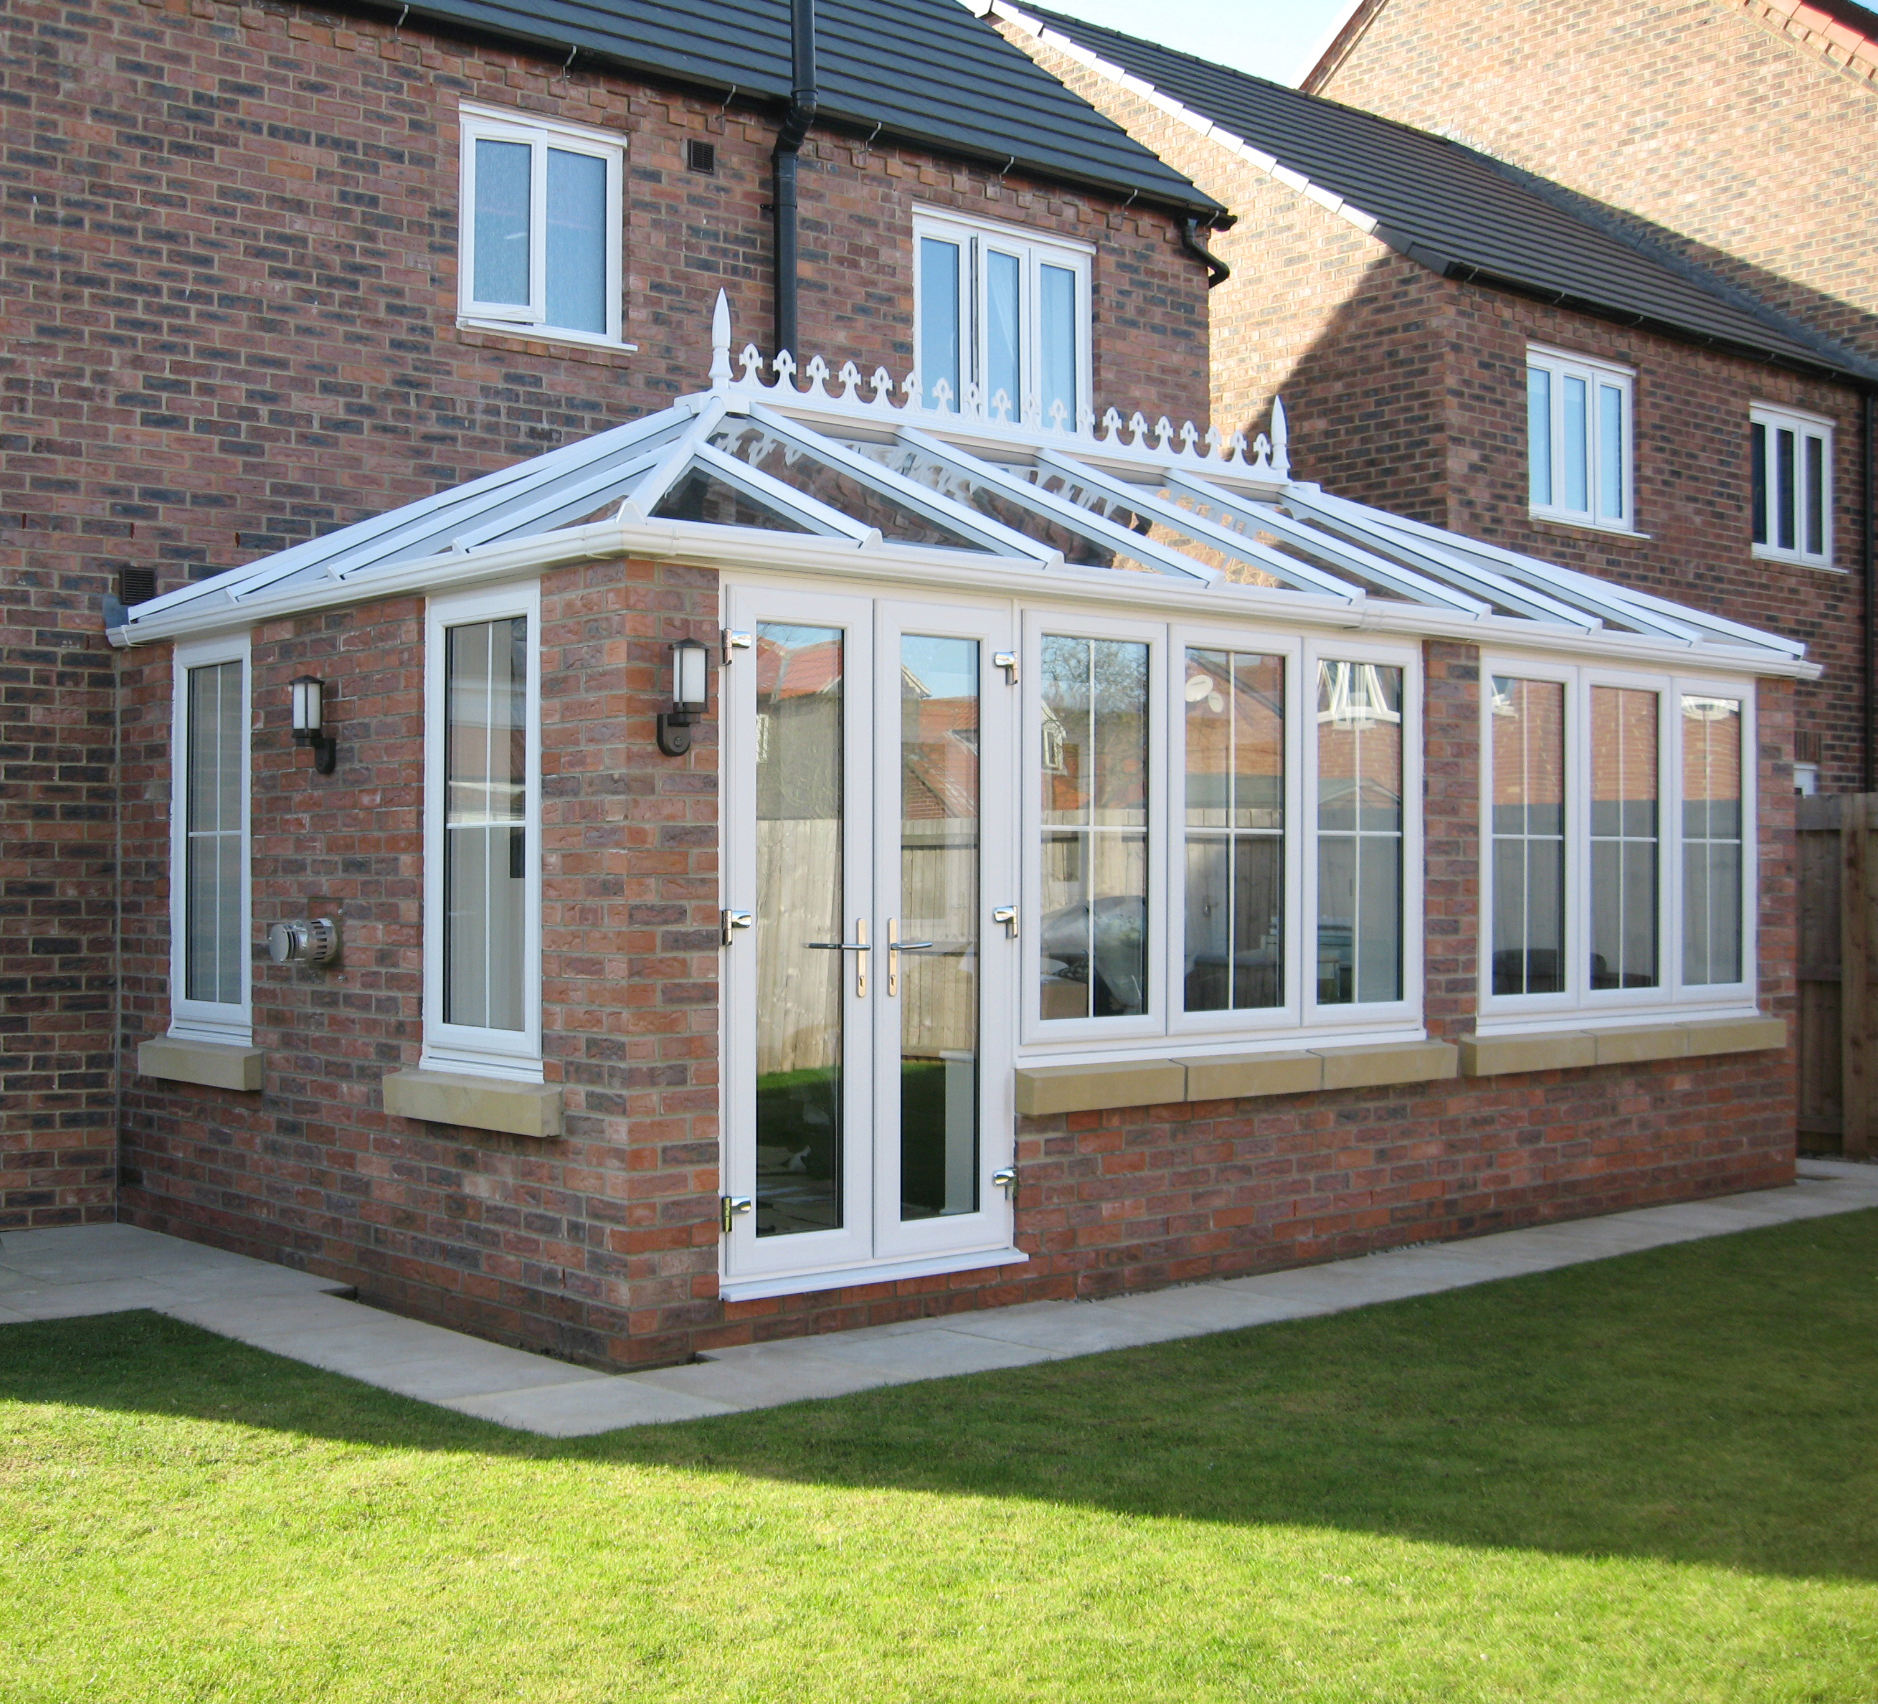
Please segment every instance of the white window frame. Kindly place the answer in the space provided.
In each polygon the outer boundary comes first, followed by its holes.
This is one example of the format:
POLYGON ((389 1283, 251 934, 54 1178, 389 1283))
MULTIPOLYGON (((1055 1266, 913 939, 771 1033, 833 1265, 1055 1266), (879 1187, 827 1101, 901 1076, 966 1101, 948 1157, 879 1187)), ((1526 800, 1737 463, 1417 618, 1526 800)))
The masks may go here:
POLYGON ((625 138, 599 130, 466 103, 460 106, 459 265, 458 325, 500 331, 524 329, 532 336, 604 347, 631 348, 623 343, 623 255, 625 138), (557 326, 546 322, 546 173, 549 148, 603 159, 607 168, 606 280, 605 293, 607 323, 604 334, 557 326), (515 143, 531 147, 529 305, 477 302, 474 297, 475 269, 476 143, 481 140, 515 143))
POLYGON ((538 580, 430 599, 427 607, 425 658, 424 923, 423 932, 424 1016, 423 1068, 533 1082, 543 1080, 541 1045, 542 968, 541 955, 541 874, 540 601, 538 580), (523 965, 524 1024, 521 1030, 501 1030, 447 1023, 443 1019, 445 910, 446 629, 519 616, 529 621, 524 808, 525 879, 523 965))
POLYGON ((1533 450, 1528 430, 1527 456, 1529 513, 1536 518, 1612 533, 1638 535, 1635 499, 1636 430, 1635 425, 1635 368, 1543 345, 1529 344, 1525 368, 1545 370, 1551 377, 1551 481, 1553 502, 1545 505, 1531 500, 1530 467, 1533 450), (1559 502, 1563 486, 1563 379, 1579 378, 1587 384, 1587 510, 1572 509, 1559 502), (1601 514, 1602 439, 1603 431, 1599 386, 1617 388, 1621 397, 1622 428, 1625 439, 1621 461, 1621 520, 1601 514))
POLYGON ((1026 1064, 1205 1054, 1231 1040, 1256 1050, 1294 1048, 1311 1039, 1340 1042, 1399 1039, 1423 1034, 1425 891, 1423 879, 1422 660, 1419 645, 1302 635, 1247 625, 1141 622, 1070 606, 1028 605, 1022 609, 1021 899, 1019 1057, 1026 1064), (1148 1012, 1141 1017, 1044 1020, 1038 1006, 1042 906, 1041 639, 1045 632, 1145 642, 1150 647, 1149 688, 1148 923, 1150 943, 1148 1012), (1180 1009, 1184 981, 1185 809, 1184 651, 1189 645, 1285 657, 1286 677, 1285 1003, 1278 1007, 1194 1014, 1180 1009), (1319 661, 1372 662, 1403 671, 1402 999, 1326 1006, 1317 1000, 1316 682, 1319 661))
MULTIPOLYGON (((967 382, 978 385, 986 417, 992 417, 991 397, 985 382, 986 280, 985 252, 990 249, 1015 256, 1021 263, 1020 314, 1022 396, 1012 399, 1011 422, 1048 427, 1041 410, 1040 267, 1048 263, 1074 272, 1077 292, 1077 411, 1093 411, 1093 244, 1042 234, 1019 225, 963 218, 944 210, 915 207, 913 223, 913 267, 915 283, 915 370, 919 374, 926 406, 934 406, 922 343, 925 305, 920 243, 927 237, 959 245, 961 252, 959 303, 961 390, 967 382)), ((954 398, 952 409, 962 408, 962 398, 954 398)), ((1074 431, 1077 421, 1070 419, 1064 429, 1074 431)))
POLYGON ((1553 658, 1487 652, 1481 657, 1481 712, 1479 1026, 1483 1033, 1556 1028, 1563 1014, 1574 1027, 1621 1027, 1626 1023, 1660 1021, 1665 1015, 1737 1016, 1758 1011, 1758 848, 1756 694, 1753 679, 1662 674, 1559 662, 1553 658), (1492 986, 1493 857, 1492 681, 1495 676, 1563 682, 1565 689, 1565 919, 1566 987, 1561 993, 1497 995, 1492 986), (1591 691, 1595 686, 1650 691, 1658 697, 1658 985, 1654 988, 1593 990, 1589 986, 1591 939, 1590 893, 1591 691), (1729 698, 1742 704, 1742 978, 1731 984, 1686 984, 1682 981, 1684 932, 1682 776, 1682 697, 1687 694, 1729 698))
POLYGON ((1767 514, 1768 542, 1753 542, 1752 448, 1750 439, 1749 501, 1751 554, 1754 559, 1780 561, 1834 569, 1834 421, 1828 417, 1780 405, 1756 403, 1749 408, 1750 427, 1762 426, 1768 431, 1767 514), (1783 430, 1796 434, 1795 529, 1796 547, 1786 548, 1774 543, 1773 433, 1783 430), (1822 512, 1820 516, 1823 550, 1813 553, 1804 547, 1809 517, 1803 470, 1805 444, 1809 439, 1822 444, 1822 512))
POLYGON ((177 643, 173 652, 170 904, 170 1037, 247 1046, 252 1043, 252 830, 251 807, 253 684, 251 634, 245 632, 177 643), (188 673, 191 669, 237 661, 242 668, 241 770, 240 999, 233 1003, 192 1000, 186 996, 187 892, 188 673))

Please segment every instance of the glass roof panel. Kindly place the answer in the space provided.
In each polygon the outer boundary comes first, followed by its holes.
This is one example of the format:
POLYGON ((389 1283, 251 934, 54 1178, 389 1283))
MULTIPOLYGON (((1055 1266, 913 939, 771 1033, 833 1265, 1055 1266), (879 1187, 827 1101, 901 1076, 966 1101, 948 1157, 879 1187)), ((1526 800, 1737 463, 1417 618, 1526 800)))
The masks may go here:
MULTIPOLYGON (((1016 496, 974 478, 919 445, 898 440, 888 443, 845 440, 845 447, 938 494, 1004 526, 1048 550, 1059 551, 1070 565, 1160 574, 1168 572, 1157 564, 1137 558, 1103 539, 1081 531, 1064 520, 1031 507, 1016 496)), ((1028 469, 1011 468, 1012 477, 1026 478, 1028 469)))
POLYGON ((984 545, 876 489, 847 470, 814 455, 799 444, 770 431, 762 423, 747 419, 726 419, 707 440, 711 446, 864 525, 878 530, 887 542, 983 551, 984 545))
POLYGON ((694 467, 675 483, 653 511, 653 518, 686 521, 806 534, 812 530, 798 520, 775 511, 709 471, 694 467))
MULTIPOLYGON (((1189 512, 1211 524, 1244 537, 1250 543, 1342 582, 1373 597, 1406 602, 1416 601, 1401 585, 1365 572, 1339 553, 1335 555, 1316 552, 1292 538, 1255 524, 1237 507, 1209 502, 1180 486, 1159 486, 1153 494, 1163 502, 1189 512)), ((1242 574, 1228 570, 1232 578, 1239 579, 1242 574)), ((1270 583, 1283 583, 1274 578, 1270 583)))

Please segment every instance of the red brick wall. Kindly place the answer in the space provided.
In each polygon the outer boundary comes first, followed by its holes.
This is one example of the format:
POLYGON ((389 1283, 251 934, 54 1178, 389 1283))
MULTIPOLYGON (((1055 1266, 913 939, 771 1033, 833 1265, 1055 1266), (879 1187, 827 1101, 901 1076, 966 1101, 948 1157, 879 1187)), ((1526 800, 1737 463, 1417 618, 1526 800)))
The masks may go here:
POLYGON ((1567 8, 1545 0, 1386 0, 1364 8, 1305 88, 1461 140, 1647 221, 1660 235, 1821 331, 1878 356, 1878 237, 1869 214, 1869 161, 1878 155, 1878 89, 1869 41, 1855 58, 1852 38, 1808 7, 1737 0, 1594 0, 1567 8))
MULTIPOLYGON (((162 591, 655 409, 705 384, 711 304, 720 285, 731 294, 737 339, 767 346, 771 312, 767 201, 774 111, 632 81, 495 45, 309 6, 192 0, 18 0, 0 15, 0 99, 8 134, 0 278, 9 336, 0 355, 0 801, 6 832, 0 867, 0 1226, 110 1216, 114 1135, 115 867, 112 662, 101 640, 99 600, 125 565, 154 569, 162 591), (628 138, 625 322, 630 355, 456 327, 457 103, 466 98, 597 126, 628 138), (716 176, 683 170, 684 140, 716 143, 716 176)), ((801 173, 804 345, 901 374, 911 365, 911 209, 916 200, 1073 235, 1095 243, 1096 398, 1129 411, 1203 414, 1207 389, 1203 274, 1164 213, 821 131, 810 138, 801 173)))
MULTIPOLYGON (((133 1078, 127 1085, 124 1210, 133 1220, 353 1281, 368 1300, 579 1360, 618 1364, 676 1360, 702 1347, 1042 1297, 1085 1295, 1262 1269, 1523 1223, 1774 1183, 1792 1175, 1792 1061, 1765 1055, 1019 1121, 1018 1243, 1033 1257, 1025 1266, 728 1306, 717 1302, 717 750, 709 722, 688 759, 658 757, 651 736, 668 641, 716 626, 716 577, 700 570, 618 561, 550 573, 543 582, 544 1042, 549 1078, 566 1086, 567 1135, 545 1142, 409 1122, 383 1113, 377 1081, 420 1054, 422 606, 410 599, 265 626, 255 634, 255 916, 263 922, 326 904, 345 919, 345 964, 337 971, 258 966, 255 1038, 269 1058, 265 1092, 242 1095, 133 1078), (341 746, 338 773, 320 778, 287 737, 285 682, 309 667, 342 684, 330 720, 341 746)), ((1424 738, 1429 1030, 1450 1038, 1471 1029, 1478 947, 1480 677, 1472 646, 1429 643, 1424 738)), ((166 1018, 169 655, 161 646, 126 658, 126 999, 129 1040, 161 1032, 166 1018)), ((1773 684, 1762 689, 1762 1007, 1792 1013, 1793 808, 1781 791, 1792 693, 1773 684)))

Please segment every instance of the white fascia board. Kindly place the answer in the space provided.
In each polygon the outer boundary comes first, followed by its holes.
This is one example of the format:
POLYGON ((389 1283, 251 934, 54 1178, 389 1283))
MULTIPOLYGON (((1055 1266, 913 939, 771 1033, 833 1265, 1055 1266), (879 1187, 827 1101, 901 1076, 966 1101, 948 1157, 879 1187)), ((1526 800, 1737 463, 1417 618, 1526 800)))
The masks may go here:
POLYGON ((1822 672, 1818 665, 1714 645, 1695 646, 1632 636, 1538 627, 1536 623, 1374 600, 1355 608, 1326 598, 1218 581, 1205 585, 1112 570, 1028 566, 1011 559, 922 547, 771 533, 695 523, 635 518, 600 522, 508 545, 408 562, 365 581, 327 582, 209 612, 170 611, 164 618, 109 630, 112 645, 131 646, 246 627, 272 619, 415 593, 432 594, 514 579, 572 562, 632 556, 735 571, 813 575, 947 591, 1075 601, 1127 610, 1178 612, 1198 620, 1228 617, 1317 631, 1371 631, 1405 637, 1438 638, 1587 660, 1705 669, 1749 677, 1813 680, 1822 672))

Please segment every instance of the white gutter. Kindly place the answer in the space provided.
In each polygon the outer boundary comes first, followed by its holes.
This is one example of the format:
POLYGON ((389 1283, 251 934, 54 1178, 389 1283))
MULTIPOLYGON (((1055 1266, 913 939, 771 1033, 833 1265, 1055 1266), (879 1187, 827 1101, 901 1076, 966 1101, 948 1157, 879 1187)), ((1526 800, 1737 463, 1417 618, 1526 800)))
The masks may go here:
POLYGON ((622 557, 658 560, 739 572, 806 573, 992 596, 1058 599, 1208 619, 1279 620, 1322 631, 1364 631, 1674 667, 1717 669, 1761 678, 1818 679, 1821 665, 1733 647, 1582 630, 1361 597, 1351 603, 1222 580, 1186 585, 1164 576, 1062 566, 1029 566, 1008 558, 918 546, 761 532, 743 528, 645 518, 631 514, 508 544, 441 553, 376 571, 368 582, 321 581, 205 608, 198 603, 176 606, 107 630, 109 642, 119 648, 242 629, 275 619, 413 594, 430 595, 523 577, 568 563, 622 557))

